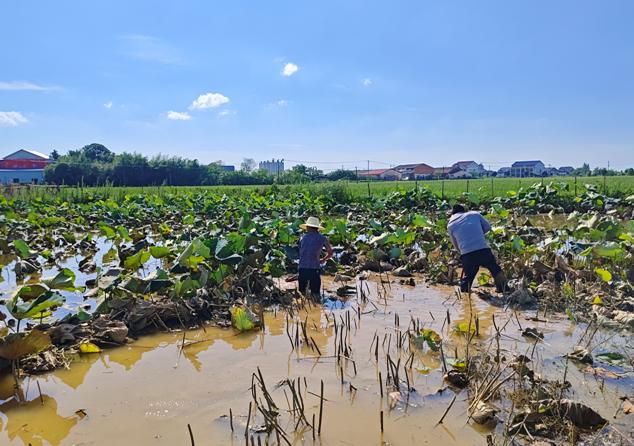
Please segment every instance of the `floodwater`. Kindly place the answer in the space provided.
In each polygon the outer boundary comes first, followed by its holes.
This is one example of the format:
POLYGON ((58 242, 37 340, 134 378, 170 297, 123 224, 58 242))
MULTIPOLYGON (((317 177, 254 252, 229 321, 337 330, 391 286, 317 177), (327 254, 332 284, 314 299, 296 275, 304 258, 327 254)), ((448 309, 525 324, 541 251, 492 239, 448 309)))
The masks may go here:
MULTIPOLYGON (((282 413, 280 424, 293 445, 485 445, 488 430, 467 422, 468 391, 461 391, 442 424, 437 424, 456 393, 451 390, 437 391, 444 386, 441 356, 434 351, 417 352, 408 378, 414 390, 407 401, 394 401, 386 393, 381 398, 378 374, 386 378, 386 354, 405 363, 411 353, 397 346, 398 331, 406 331, 411 319, 419 319, 422 326, 436 330, 446 340, 445 353, 448 359, 464 352, 464 336, 452 330, 456 323, 478 316, 480 333, 475 342, 484 346, 489 345, 494 315, 498 326, 505 326, 501 349, 509 361, 515 353, 528 355, 534 347, 536 371, 544 377, 562 379, 565 372, 572 385, 571 398, 588 404, 617 426, 626 422, 624 416, 612 419, 620 404, 619 398, 633 390, 633 378, 599 379, 571 363, 567 371, 564 357, 585 333, 586 326, 574 324, 555 315, 540 315, 541 323, 529 320, 535 313, 515 313, 491 306, 478 298, 458 297, 450 287, 404 286, 366 281, 362 286, 371 293, 368 302, 360 305, 354 297, 343 309, 310 308, 296 313, 289 323, 289 332, 293 340, 297 321, 306 321, 307 337, 312 338, 321 354, 305 345, 294 349, 287 333, 287 317, 282 310, 265 314, 265 330, 242 334, 232 329, 209 328, 185 332, 186 347, 179 351, 184 332, 164 333, 143 337, 129 345, 79 357, 68 369, 24 380, 28 403, 18 404, 11 399, 13 381, 8 377, 0 382, 0 420, 0 445, 189 445, 188 424, 197 445, 243 445, 251 392, 252 375, 260 368, 270 394, 282 413), (276 384, 287 378, 299 380, 308 421, 319 414, 320 381, 324 380, 324 402, 321 434, 315 437, 309 428, 294 430, 295 422, 288 410, 289 387, 275 388, 276 384), (335 318, 339 329, 349 320, 349 356, 356 362, 342 360, 340 367, 335 357, 335 318), (520 335, 520 328, 535 327, 544 332, 544 341, 536 343, 520 335), (380 340, 378 365, 371 347, 376 334, 380 340), (380 412, 384 412, 384 433, 380 427, 380 412), (229 411, 233 414, 234 433, 230 428, 229 411), (446 323, 447 311, 452 322, 446 323)), ((633 347, 631 335, 599 331, 591 338, 598 351, 624 351, 633 347)), ((261 444, 277 444, 276 436, 261 434, 261 444)), ((250 426, 262 425, 262 416, 252 416, 250 426)))

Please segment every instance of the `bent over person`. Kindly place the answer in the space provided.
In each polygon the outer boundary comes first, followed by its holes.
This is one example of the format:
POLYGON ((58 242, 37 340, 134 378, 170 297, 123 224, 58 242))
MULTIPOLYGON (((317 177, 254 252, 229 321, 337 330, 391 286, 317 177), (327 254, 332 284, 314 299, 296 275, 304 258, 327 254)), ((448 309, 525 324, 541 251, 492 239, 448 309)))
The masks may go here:
POLYGON ((455 204, 452 210, 452 215, 447 226, 449 234, 454 245, 461 255, 461 260, 463 268, 463 275, 460 286, 462 292, 469 292, 480 267, 484 267, 488 269, 493 277, 497 291, 502 293, 506 288, 506 277, 497 262, 485 238, 485 234, 491 230, 491 225, 479 212, 466 210, 461 204, 455 204))
POLYGON ((318 232, 323 228, 318 218, 314 217, 309 217, 305 223, 299 226, 307 232, 300 240, 299 245, 299 288, 301 293, 305 294, 307 286, 310 286, 310 291, 313 298, 319 298, 321 290, 321 265, 329 260, 333 255, 333 250, 326 236, 318 232), (321 256, 323 249, 326 249, 326 255, 322 258, 321 256))

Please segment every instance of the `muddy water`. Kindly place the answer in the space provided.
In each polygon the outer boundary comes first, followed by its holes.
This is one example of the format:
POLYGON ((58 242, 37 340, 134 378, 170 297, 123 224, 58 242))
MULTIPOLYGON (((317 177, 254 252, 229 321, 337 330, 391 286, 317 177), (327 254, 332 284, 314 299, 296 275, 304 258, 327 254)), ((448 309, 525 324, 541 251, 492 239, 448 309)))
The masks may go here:
MULTIPOLYGON (((307 335, 312 338, 323 356, 307 346, 292 349, 287 333, 284 312, 267 313, 265 331, 241 334, 231 329, 210 328, 186 332, 186 347, 179 353, 183 332, 146 336, 127 346, 81 357, 68 369, 24 381, 28 403, 19 405, 10 400, 0 405, 0 445, 178 445, 189 444, 188 423, 198 445, 244 445, 244 432, 249 404, 251 377, 259 366, 271 394, 283 414, 281 424, 294 444, 316 445, 420 444, 485 445, 487 430, 467 422, 467 391, 461 392, 442 425, 437 424, 455 394, 450 390, 437 392, 443 385, 440 354, 428 351, 416 353, 410 378, 413 389, 408 401, 396 402, 380 395, 378 372, 386 376, 385 354, 404 362, 410 353, 396 348, 397 331, 406 329, 411 317, 442 334, 447 357, 461 356, 465 346, 464 337, 453 330, 454 325, 478 315, 480 332, 476 342, 484 346, 489 345, 494 315, 498 326, 506 325, 501 347, 505 356, 530 352, 535 343, 521 336, 520 327, 537 327, 546 338, 535 346, 534 363, 542 363, 536 371, 546 377, 562 379, 566 365, 562 355, 570 351, 586 329, 551 315, 539 316, 549 322, 528 321, 532 314, 506 312, 477 299, 457 298, 452 288, 402 287, 392 283, 385 296, 378 284, 368 281, 372 301, 360 307, 354 298, 347 308, 332 311, 314 307, 299 313, 295 318, 307 321, 307 335), (311 430, 295 433, 283 389, 273 390, 280 380, 299 377, 308 387, 303 392, 307 419, 318 413, 320 381, 324 380, 325 398, 321 435, 313 441, 311 430), (343 377, 334 357, 335 317, 339 325, 350 316, 350 343, 357 370, 344 360, 343 377), (378 365, 370 348, 376 332, 381 340, 378 365), (384 411, 384 433, 380 433, 380 410, 384 411), (230 408, 233 413, 234 435, 227 417, 230 408), (448 310, 452 323, 445 324, 448 310), (395 326, 395 313, 401 325, 395 326)), ((572 399, 586 402, 610 421, 620 402, 617 398, 632 390, 632 378, 600 380, 570 363, 566 377, 572 384, 572 399)), ((599 331, 591 341, 598 351, 627 351, 632 345, 629 335, 599 331)), ((0 385, 0 399, 10 397, 12 381, 6 378, 0 385)), ((263 423, 259 416, 250 425, 263 423)), ((273 435, 268 444, 277 444, 273 435)))

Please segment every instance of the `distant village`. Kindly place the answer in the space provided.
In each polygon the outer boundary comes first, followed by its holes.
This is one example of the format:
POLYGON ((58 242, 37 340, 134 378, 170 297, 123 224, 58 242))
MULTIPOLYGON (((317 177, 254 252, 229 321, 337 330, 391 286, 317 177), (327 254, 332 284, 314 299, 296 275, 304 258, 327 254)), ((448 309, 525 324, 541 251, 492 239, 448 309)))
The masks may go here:
POLYGON ((433 167, 424 163, 398 165, 392 168, 359 171, 357 175, 361 178, 381 180, 418 180, 441 179, 462 179, 488 177, 494 176, 499 177, 543 177, 572 175, 575 169, 571 166, 566 166, 557 168, 547 167, 541 160, 531 160, 527 161, 517 161, 508 167, 503 167, 496 171, 485 169, 484 165, 475 161, 459 161, 448 167, 433 167))
MULTIPOLYGON (((495 171, 487 170, 482 163, 474 161, 459 161, 448 167, 433 167, 425 163, 403 164, 388 168, 369 170, 341 170, 351 174, 345 178, 353 178, 365 180, 382 180, 386 181, 403 180, 460 179, 488 177, 545 177, 566 176, 576 174, 576 170, 572 166, 554 167, 547 167, 541 160, 530 160, 528 161, 517 161, 507 167, 503 167, 495 171)), ((0 184, 39 184, 44 182, 44 170, 46 166, 55 162, 52 157, 34 150, 20 149, 0 159, 0 184)), ((253 160, 249 160, 252 165, 248 171, 257 171, 274 178, 299 167, 295 166, 289 170, 285 170, 284 159, 273 159, 269 161, 261 161, 257 166, 253 160)), ((220 165, 221 170, 228 172, 236 171, 235 166, 229 165, 220 165)), ((329 178, 321 173, 314 178, 329 178)), ((244 165, 240 170, 245 170, 244 165)))

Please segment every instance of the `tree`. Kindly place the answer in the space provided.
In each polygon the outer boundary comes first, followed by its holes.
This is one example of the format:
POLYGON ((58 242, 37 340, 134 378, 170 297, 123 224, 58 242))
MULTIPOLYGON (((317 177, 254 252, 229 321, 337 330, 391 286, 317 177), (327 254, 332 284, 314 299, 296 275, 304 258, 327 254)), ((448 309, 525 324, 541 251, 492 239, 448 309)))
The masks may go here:
POLYGON ((573 175, 578 176, 587 176, 591 175, 591 169, 588 163, 583 163, 582 167, 578 168, 573 171, 573 175))
POLYGON ((108 163, 113 161, 115 154, 108 149, 104 145, 96 143, 92 143, 83 147, 80 150, 84 155, 87 159, 94 161, 108 163))
POLYGON ((255 170, 256 168, 256 162, 254 159, 250 158, 244 158, 241 164, 241 170, 245 172, 249 173, 255 170))
POLYGON ((357 179, 356 175, 354 171, 342 169, 337 170, 333 171, 328 174, 327 175, 328 180, 334 181, 341 180, 346 180, 353 181, 357 179))
POLYGON ((58 152, 54 149, 51 153, 50 158, 54 161, 58 160, 60 156, 58 152))

